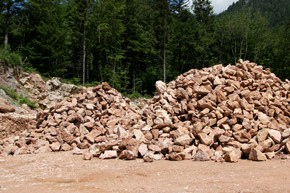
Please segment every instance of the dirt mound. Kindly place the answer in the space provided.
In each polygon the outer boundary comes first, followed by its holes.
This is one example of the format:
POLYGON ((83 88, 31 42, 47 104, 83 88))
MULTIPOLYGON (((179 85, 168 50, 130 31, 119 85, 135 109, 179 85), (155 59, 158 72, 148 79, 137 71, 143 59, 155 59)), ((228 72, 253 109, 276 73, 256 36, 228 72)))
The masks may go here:
MULTIPOLYGON (((88 88, 37 114, 36 129, 32 129, 25 138, 26 142, 23 146, 16 145, 17 139, 13 141, 14 149, 8 153, 12 154, 18 149, 29 149, 29 152, 64 151, 73 149, 74 154, 84 154, 84 159, 90 159, 95 156, 103 159, 119 157, 121 159, 134 159, 141 157, 148 162, 161 159, 177 160, 191 159, 201 161, 213 160, 235 162, 242 158, 254 160, 264 160, 290 153, 290 82, 283 82, 268 70, 248 61, 240 61, 235 65, 229 65, 225 67, 219 65, 199 70, 191 70, 181 75, 175 80, 167 84, 160 81, 156 82, 157 94, 145 104, 132 107, 129 99, 125 98, 117 91, 105 83, 93 88, 88 88)), ((17 153, 26 153, 26 151, 18 151, 17 153)), ((7 152, 2 149, 2 153, 7 154, 7 152)))

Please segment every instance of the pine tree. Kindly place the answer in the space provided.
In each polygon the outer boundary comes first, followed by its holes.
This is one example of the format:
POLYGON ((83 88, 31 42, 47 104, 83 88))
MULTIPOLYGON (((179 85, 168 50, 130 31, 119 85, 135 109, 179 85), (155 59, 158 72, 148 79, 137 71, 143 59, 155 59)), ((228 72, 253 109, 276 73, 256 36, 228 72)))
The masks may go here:
POLYGON ((167 72, 167 63, 168 47, 168 43, 170 31, 170 27, 171 17, 169 3, 167 0, 153 0, 154 4, 155 18, 154 17, 155 25, 154 23, 155 29, 155 34, 159 45, 159 50, 161 51, 161 55, 163 66, 163 81, 166 82, 167 72))
POLYGON ((18 26, 13 24, 19 23, 19 21, 21 21, 20 17, 20 13, 23 9, 23 8, 25 1, 23 0, 3 0, 0 4, 0 12, 2 16, 3 20, 3 25, 2 23, 4 30, 4 47, 7 48, 8 48, 9 44, 9 35, 11 32, 12 31, 19 30, 17 29, 12 29, 12 25, 14 27, 18 26))
POLYGON ((210 0, 193 0, 193 10, 195 15, 198 22, 202 24, 207 25, 211 22, 211 19, 213 15, 213 8, 210 0))
POLYGON ((65 76, 68 69, 67 69, 70 63, 69 59, 71 43, 70 39, 71 35, 71 31, 68 26, 67 17, 68 12, 67 5, 65 0, 29 0, 27 4, 26 11, 29 22, 25 32, 25 45, 23 45, 22 53, 28 57, 28 61, 36 68, 41 72, 46 74, 48 76, 65 76))

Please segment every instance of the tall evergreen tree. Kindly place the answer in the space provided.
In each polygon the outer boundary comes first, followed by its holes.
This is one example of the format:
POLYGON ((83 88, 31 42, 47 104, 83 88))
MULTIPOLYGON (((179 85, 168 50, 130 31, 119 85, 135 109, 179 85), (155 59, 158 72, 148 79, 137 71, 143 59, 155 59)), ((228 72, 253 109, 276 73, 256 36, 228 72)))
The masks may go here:
POLYGON ((155 34, 159 45, 159 49, 161 52, 163 67, 163 81, 166 82, 167 70, 167 62, 168 42, 170 34, 170 27, 171 17, 169 3, 167 0, 153 0, 154 4, 155 18, 154 17, 155 25, 155 34))
POLYGON ((25 1, 23 0, 2 0, 0 4, 0 11, 2 18, 3 23, 2 24, 4 31, 4 47, 7 48, 9 44, 9 35, 12 31, 15 32, 20 29, 16 27, 18 27, 19 22, 21 22, 21 15, 20 13, 23 9, 25 1))
POLYGON ((68 10, 66 4, 66 0, 29 0, 27 6, 26 10, 29 21, 25 34, 25 45, 23 46, 22 53, 28 57, 29 62, 31 62, 35 68, 39 70, 42 73, 44 73, 48 76, 65 76, 67 72, 70 63, 69 58, 71 42, 70 39, 71 35, 67 20, 66 21, 68 10))
MULTIPOLYGON (((141 84, 145 82, 144 80, 144 76, 150 65, 154 60, 156 54, 155 45, 156 41, 154 35, 152 10, 150 6, 150 0, 126 0, 126 10, 124 19, 125 29, 126 27, 125 33, 124 50, 126 50, 125 54, 124 63, 129 67, 131 87, 132 87, 131 92, 142 92, 147 89, 141 84)), ((156 79, 153 76, 152 79, 156 79)))

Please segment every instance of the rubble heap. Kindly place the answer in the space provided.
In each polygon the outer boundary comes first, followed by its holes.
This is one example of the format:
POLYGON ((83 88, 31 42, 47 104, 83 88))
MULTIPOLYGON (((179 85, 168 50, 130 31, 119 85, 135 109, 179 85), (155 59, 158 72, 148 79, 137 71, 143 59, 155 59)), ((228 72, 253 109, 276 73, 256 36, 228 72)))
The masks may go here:
POLYGON ((240 61, 235 65, 229 65, 225 67, 218 65, 200 70, 191 70, 181 75, 175 80, 167 84, 160 81, 156 82, 157 94, 141 108, 133 108, 130 104, 130 100, 125 98, 117 91, 105 83, 93 88, 83 89, 80 93, 67 98, 58 104, 38 113, 35 124, 35 129, 24 132, 18 137, 11 137, 0 141, 0 152, 8 154, 35 153, 50 151, 63 151, 72 150, 76 154, 83 154, 85 160, 96 156, 102 159, 117 158, 130 160, 140 157, 149 162, 160 159, 179 160, 190 159, 201 161, 210 160, 236 162, 242 158, 259 161, 290 153, 290 82, 283 82, 268 70, 248 61, 240 61))
POLYGON ((78 93, 81 89, 76 86, 72 84, 68 84, 61 82, 59 78, 54 77, 51 79, 45 82, 39 74, 31 73, 32 74, 26 73, 22 73, 20 78, 19 81, 24 87, 25 88, 30 91, 30 98, 31 98, 38 103, 40 107, 44 108, 48 108, 55 105, 56 102, 61 102, 65 97, 69 97, 70 95, 78 93))
POLYGON ((195 160, 208 160, 212 159, 218 161, 227 161, 234 162, 241 158, 247 158, 253 160, 263 160, 273 158, 276 154, 281 152, 290 153, 290 86, 289 82, 283 82, 267 69, 263 70, 262 66, 242 60, 234 66, 230 65, 225 67, 218 65, 200 70, 193 69, 181 75, 167 85, 160 81, 156 82, 156 86, 158 93, 149 103, 147 107, 142 110, 142 118, 145 119, 149 129, 145 135, 151 140, 158 144, 163 152, 166 150, 167 159, 178 160, 191 158, 195 160))

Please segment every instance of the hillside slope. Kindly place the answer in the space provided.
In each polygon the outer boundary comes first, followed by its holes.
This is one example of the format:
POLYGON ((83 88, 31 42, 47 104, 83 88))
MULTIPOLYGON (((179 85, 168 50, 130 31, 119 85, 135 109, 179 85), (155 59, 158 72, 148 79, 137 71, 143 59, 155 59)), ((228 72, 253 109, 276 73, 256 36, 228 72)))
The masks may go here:
POLYGON ((262 0, 239 0, 238 2, 234 3, 224 12, 221 14, 225 14, 239 11, 248 10, 255 12, 259 12, 268 19, 270 25, 273 27, 285 24, 289 22, 290 20, 290 11, 289 13, 290 7, 290 1, 288 0, 266 0, 268 1, 262 0))

